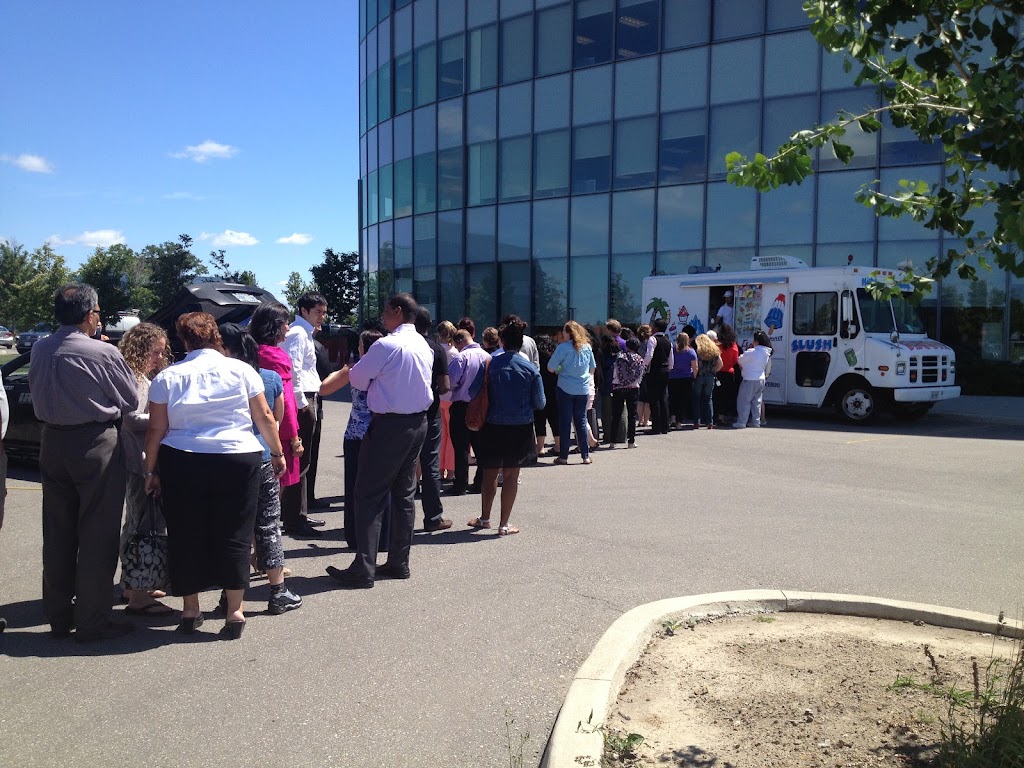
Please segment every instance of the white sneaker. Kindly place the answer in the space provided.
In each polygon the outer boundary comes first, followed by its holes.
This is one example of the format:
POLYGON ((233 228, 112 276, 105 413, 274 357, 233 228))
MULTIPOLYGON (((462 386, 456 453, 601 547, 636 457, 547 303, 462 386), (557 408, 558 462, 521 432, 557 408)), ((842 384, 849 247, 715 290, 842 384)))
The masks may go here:
POLYGON ((627 443, 627 449, 632 449, 637 448, 637 444, 635 442, 631 442, 627 443))
POLYGON ((746 424, 735 423, 731 425, 733 429, 742 429, 746 428, 746 424))

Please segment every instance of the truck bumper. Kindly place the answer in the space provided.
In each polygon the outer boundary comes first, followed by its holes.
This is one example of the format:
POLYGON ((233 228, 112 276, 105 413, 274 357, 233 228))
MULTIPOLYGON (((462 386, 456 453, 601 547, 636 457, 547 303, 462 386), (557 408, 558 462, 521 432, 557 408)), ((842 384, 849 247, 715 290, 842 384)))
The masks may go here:
POLYGON ((892 391, 895 402, 936 402, 960 397, 961 390, 960 386, 949 386, 947 387, 925 387, 896 389, 892 391))

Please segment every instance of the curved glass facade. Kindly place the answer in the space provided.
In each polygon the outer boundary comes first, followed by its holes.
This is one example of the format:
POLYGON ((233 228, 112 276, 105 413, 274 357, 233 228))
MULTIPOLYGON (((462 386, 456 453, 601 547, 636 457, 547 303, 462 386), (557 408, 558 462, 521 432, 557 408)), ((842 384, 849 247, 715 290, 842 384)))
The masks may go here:
MULTIPOLYGON (((753 255, 792 254, 814 265, 855 264, 891 266, 910 257, 917 266, 954 244, 908 220, 880 220, 852 199, 865 183, 942 178, 942 151, 888 124, 874 135, 853 130, 846 137, 858 153, 849 167, 822 152, 815 175, 801 186, 761 195, 726 183, 724 157, 732 149, 751 154, 784 141, 791 132, 876 103, 874 90, 856 87, 838 57, 824 56, 808 29, 798 0, 360 0, 360 118, 361 248, 367 274, 367 312, 376 314, 381 300, 394 291, 410 291, 440 319, 471 315, 480 329, 512 311, 539 327, 559 325, 571 317, 583 322, 640 320, 641 280, 649 274, 685 272, 692 265, 746 270, 753 255)), ((983 288, 948 280, 924 306, 932 334, 954 344, 967 335, 988 337, 985 357, 1012 356, 1007 291, 1022 292, 1004 273, 987 273, 983 288)))

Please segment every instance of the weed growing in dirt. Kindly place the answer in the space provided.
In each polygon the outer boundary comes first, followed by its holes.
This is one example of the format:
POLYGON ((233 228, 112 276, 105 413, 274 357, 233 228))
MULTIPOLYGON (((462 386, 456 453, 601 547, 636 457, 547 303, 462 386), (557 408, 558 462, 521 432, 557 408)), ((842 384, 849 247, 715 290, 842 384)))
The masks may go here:
POLYGON ((684 625, 683 620, 673 619, 664 619, 661 623, 665 636, 674 636, 677 630, 681 629, 684 625))
POLYGON ((515 719, 507 706, 504 711, 504 716, 506 743, 509 761, 509 768, 523 768, 525 764, 524 759, 524 749, 530 737, 529 731, 524 731, 520 733, 514 733, 515 719))
POLYGON ((637 758, 636 752, 645 742, 645 737, 637 733, 627 733, 602 725, 594 729, 601 733, 604 743, 604 761, 606 765, 614 766, 625 765, 632 765, 637 758))
POLYGON ((772 616, 764 614, 759 614, 755 616, 755 622, 762 623, 771 623, 776 621, 776 618, 772 616))
POLYGON ((943 723, 940 763, 951 768, 996 768, 1024 766, 1024 643, 1017 643, 1012 664, 1002 659, 993 658, 986 668, 983 688, 980 683, 976 662, 974 672, 975 686, 974 695, 967 704, 950 702, 948 722, 943 723))

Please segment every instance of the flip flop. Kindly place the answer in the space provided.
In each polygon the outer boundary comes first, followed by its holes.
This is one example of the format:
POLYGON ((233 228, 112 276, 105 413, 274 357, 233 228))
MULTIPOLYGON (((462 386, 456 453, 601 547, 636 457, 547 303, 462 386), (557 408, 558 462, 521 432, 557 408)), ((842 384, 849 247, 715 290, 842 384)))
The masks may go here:
POLYGON ((166 605, 159 602, 154 602, 140 608, 133 608, 129 606, 124 609, 124 614, 135 616, 154 617, 163 616, 175 613, 174 609, 166 605))
POLYGON ((510 535, 517 534, 521 531, 517 527, 513 526, 500 526, 499 529, 499 536, 505 536, 510 535))
POLYGON ((484 519, 477 517, 469 520, 467 524, 472 528, 477 529, 487 529, 491 528, 491 524, 489 519, 484 519))

